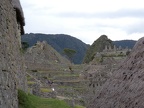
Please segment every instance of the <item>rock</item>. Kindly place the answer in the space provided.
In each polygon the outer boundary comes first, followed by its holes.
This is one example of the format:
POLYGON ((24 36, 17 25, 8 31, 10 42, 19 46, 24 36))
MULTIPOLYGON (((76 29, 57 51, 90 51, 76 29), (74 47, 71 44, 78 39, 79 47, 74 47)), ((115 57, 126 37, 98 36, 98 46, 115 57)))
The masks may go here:
POLYGON ((110 77, 104 85, 103 85, 101 90, 96 93, 95 97, 90 103, 87 108, 144 108, 144 95, 143 97, 144 91, 144 37, 137 42, 133 49, 131 53, 121 65, 113 74, 111 78, 110 77))
POLYGON ((32 90, 32 94, 38 96, 40 96, 40 84, 36 83, 37 84, 33 84, 32 90))

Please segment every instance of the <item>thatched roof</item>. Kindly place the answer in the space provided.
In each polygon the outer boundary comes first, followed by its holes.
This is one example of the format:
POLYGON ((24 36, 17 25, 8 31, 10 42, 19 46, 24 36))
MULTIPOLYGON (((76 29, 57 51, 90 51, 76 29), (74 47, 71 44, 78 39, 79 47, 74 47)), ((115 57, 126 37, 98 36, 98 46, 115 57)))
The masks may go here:
POLYGON ((23 11, 19 0, 12 0, 12 4, 14 8, 16 11, 17 17, 17 21, 20 23, 21 27, 21 34, 24 34, 24 30, 23 26, 25 26, 25 23, 23 11))

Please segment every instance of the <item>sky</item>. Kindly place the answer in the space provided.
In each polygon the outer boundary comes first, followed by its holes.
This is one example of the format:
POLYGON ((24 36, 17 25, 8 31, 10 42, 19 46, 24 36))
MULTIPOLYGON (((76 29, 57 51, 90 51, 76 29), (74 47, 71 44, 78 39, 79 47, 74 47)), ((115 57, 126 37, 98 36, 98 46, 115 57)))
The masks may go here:
POLYGON ((109 39, 114 40, 119 40, 130 39, 137 40, 142 37, 144 36, 144 11, 143 0, 20 0, 24 12, 26 24, 25 27, 25 32, 28 33, 34 33, 55 34, 67 34, 77 38, 88 44, 91 44, 99 37, 104 34, 108 36, 109 39))

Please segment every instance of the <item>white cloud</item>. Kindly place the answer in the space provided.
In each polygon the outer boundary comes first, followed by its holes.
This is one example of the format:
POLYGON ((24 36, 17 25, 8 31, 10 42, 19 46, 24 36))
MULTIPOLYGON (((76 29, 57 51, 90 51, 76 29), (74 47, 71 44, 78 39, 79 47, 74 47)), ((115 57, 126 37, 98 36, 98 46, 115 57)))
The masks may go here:
POLYGON ((144 32, 142 28, 143 28, 144 20, 143 21, 144 13, 143 0, 42 0, 38 1, 34 0, 21 0, 21 3, 24 11, 26 23, 25 30, 28 33, 32 32, 35 33, 44 33, 48 34, 52 33, 56 34, 60 33, 67 34, 74 36, 82 40, 87 43, 91 43, 96 40, 99 36, 103 34, 108 35, 109 38, 113 40, 130 39, 137 39, 143 36, 144 32))

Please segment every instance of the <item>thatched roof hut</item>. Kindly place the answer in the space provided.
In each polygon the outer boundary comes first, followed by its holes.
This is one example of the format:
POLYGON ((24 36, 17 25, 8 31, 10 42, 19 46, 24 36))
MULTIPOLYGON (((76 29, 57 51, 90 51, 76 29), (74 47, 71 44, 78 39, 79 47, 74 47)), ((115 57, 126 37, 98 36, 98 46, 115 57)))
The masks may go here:
POLYGON ((25 21, 23 11, 19 0, 12 0, 12 4, 14 8, 16 11, 17 22, 20 24, 21 28, 21 34, 24 34, 24 30, 23 26, 25 26, 25 21))

